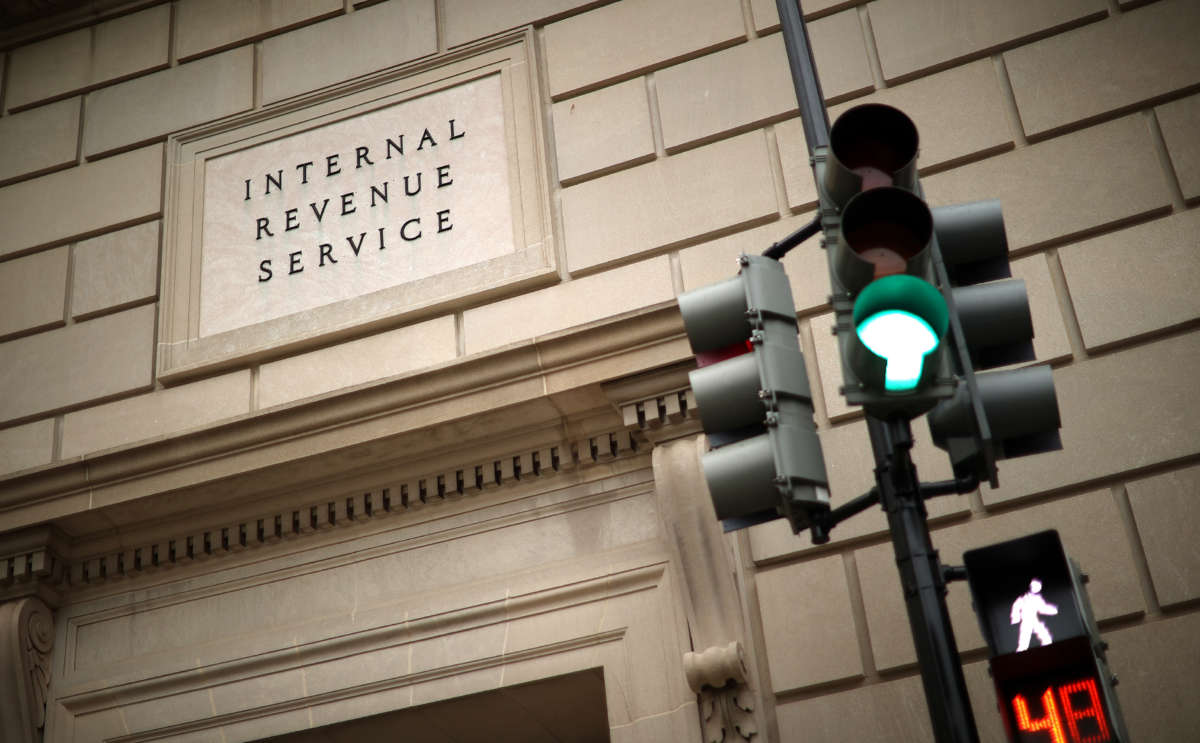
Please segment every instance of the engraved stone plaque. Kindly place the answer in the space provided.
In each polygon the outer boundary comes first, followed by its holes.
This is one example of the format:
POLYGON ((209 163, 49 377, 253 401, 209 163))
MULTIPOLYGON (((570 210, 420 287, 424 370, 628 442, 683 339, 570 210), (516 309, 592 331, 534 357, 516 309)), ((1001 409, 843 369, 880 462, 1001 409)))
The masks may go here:
POLYGON ((168 381, 223 366, 249 362, 467 306, 556 277, 548 217, 544 146, 526 34, 340 87, 170 138, 159 375, 168 381))

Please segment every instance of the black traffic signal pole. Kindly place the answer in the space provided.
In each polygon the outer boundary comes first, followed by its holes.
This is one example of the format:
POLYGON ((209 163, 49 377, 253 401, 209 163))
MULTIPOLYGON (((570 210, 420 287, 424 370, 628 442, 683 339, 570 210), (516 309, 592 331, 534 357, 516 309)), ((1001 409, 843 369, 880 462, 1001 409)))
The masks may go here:
POLYGON ((910 426, 907 419, 884 421, 868 416, 867 421, 876 463, 875 474, 881 502, 887 517, 935 739, 939 743, 975 743, 979 740, 956 644, 945 601, 946 589, 945 574, 929 534, 926 511, 916 470, 910 456, 912 441, 910 426))
MULTIPOLYGON (((945 600, 946 591, 945 574, 929 535, 921 486, 910 453, 912 442, 911 430, 907 420, 884 420, 866 416, 875 459, 876 488, 866 499, 878 498, 887 516, 936 743, 975 743, 979 740, 945 600)), ((810 158, 816 149, 829 147, 829 121, 798 0, 776 0, 810 158)))

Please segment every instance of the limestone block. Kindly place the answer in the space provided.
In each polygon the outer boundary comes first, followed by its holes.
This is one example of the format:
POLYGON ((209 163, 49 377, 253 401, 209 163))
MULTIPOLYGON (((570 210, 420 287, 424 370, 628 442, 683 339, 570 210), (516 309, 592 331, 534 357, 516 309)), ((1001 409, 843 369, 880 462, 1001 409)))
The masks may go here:
POLYGON ((262 95, 264 103, 270 103, 431 54, 437 50, 435 13, 433 0, 399 0, 369 7, 266 39, 262 44, 262 95))
POLYGON ((11 50, 5 102, 8 109, 26 106, 44 99, 61 95, 83 88, 90 83, 89 59, 91 48, 91 30, 85 28, 63 34, 11 50))
POLYGON ((0 263, 0 336, 41 328, 54 327, 63 323, 64 305, 68 258, 68 248, 62 247, 0 263))
POLYGON ((193 383, 155 391, 148 394, 109 403, 66 414, 63 420, 62 457, 71 458, 143 440, 179 433, 248 412, 250 395, 250 370, 241 370, 193 383))
MULTIPOLYGON (((785 740, 804 740, 806 736, 819 740, 868 740, 878 743, 908 743, 912 741, 931 740, 933 735, 925 696, 919 675, 911 675, 843 691, 813 697, 780 705, 777 709, 780 728, 785 740)), ((964 675, 980 739, 988 743, 999 743, 1006 739, 995 706, 995 693, 984 661, 964 665, 964 675)))
POLYGON ((0 429, 0 474, 6 474, 48 463, 52 458, 55 426, 53 418, 8 428, 0 429))
POLYGON ((1200 211, 1190 210, 1061 248, 1059 254, 1085 345, 1091 349, 1200 318, 1200 298, 1194 290, 1200 280, 1200 211))
POLYGON ((81 99, 77 97, 45 105, 0 118, 0 182, 75 163, 81 99))
POLYGON ((602 82, 630 75, 731 43, 745 35, 740 5, 723 0, 629 0, 609 5, 547 25, 545 29, 545 45, 551 95, 556 99, 593 87, 602 82), (689 23, 679 23, 679 17, 686 17, 689 23))
POLYGON ((168 57, 170 6, 160 5, 146 10, 106 21, 94 27, 82 29, 57 36, 18 48, 13 51, 6 102, 8 109, 22 107, 89 87, 166 66, 168 57))
POLYGON ((6 225, 6 238, 0 245, 0 256, 98 231, 108 226, 126 223, 157 214, 160 210, 163 160, 163 145, 154 145, 119 155, 0 188, 0 221, 6 225))
POLYGON ((466 353, 470 354, 550 333, 670 300, 674 295, 667 256, 655 258, 467 310, 463 314, 466 353))
POLYGON ((563 219, 569 269, 573 272, 597 266, 708 233, 758 221, 777 212, 775 193, 770 176, 765 141, 761 132, 752 132, 573 186, 562 192, 563 219))
POLYGON ((668 152, 694 142, 710 139, 728 132, 742 130, 795 110, 797 104, 781 35, 777 34, 709 54, 656 72, 655 79, 665 146, 668 152))
POLYGON ((290 670, 253 676, 244 680, 211 686, 209 697, 212 711, 216 714, 222 715, 249 710, 255 710, 272 704, 292 701, 305 695, 303 669, 290 670))
POLYGON ((1012 261, 1010 265, 1014 279, 1024 279, 1032 317, 1034 334, 1033 345, 1037 363, 1047 363, 1069 357, 1071 350, 1056 292, 1050 276, 1046 255, 1034 255, 1018 260, 1012 261))
POLYGON ((302 708, 277 712, 272 714, 244 719, 236 718, 219 728, 219 740, 225 743, 257 741, 303 730, 308 730, 311 726, 311 719, 307 709, 302 708))
POLYGON ((1048 3, 1037 0, 1016 0, 1012 2, 996 3, 985 0, 900 0, 868 6, 884 77, 889 81, 914 75, 930 68, 973 56, 981 56, 997 48, 1016 44, 1023 40, 1081 20, 1102 16, 1108 10, 1104 0, 1064 0, 1048 3))
POLYGON ((1121 681, 1117 689, 1131 740, 1186 740, 1200 724, 1200 705, 1195 704, 1194 690, 1200 682, 1200 667, 1197 663, 1196 637, 1200 627, 1200 614, 1193 612, 1166 618, 1161 621, 1103 633, 1110 645, 1109 658, 1111 668, 1121 681))
POLYGON ((659 741, 688 741, 701 739, 698 722, 700 714, 695 702, 690 702, 666 713, 651 715, 620 725, 615 725, 610 728, 611 743, 655 743, 659 741))
POLYGON ((852 8, 806 23, 815 62, 820 74, 822 92, 826 100, 834 100, 872 90, 874 83, 866 51, 862 27, 856 10, 852 8))
POLYGON ((811 317, 809 323, 816 353, 816 359, 821 389, 824 399, 827 417, 833 421, 845 420, 859 412, 860 408, 848 405, 840 391, 844 381, 841 359, 837 337, 833 332, 834 316, 832 312, 811 317))
POLYGON ((213 715, 213 704, 208 689, 197 689, 191 691, 136 703, 122 705, 120 712, 123 720, 129 731, 149 730, 187 722, 203 720, 213 715))
POLYGON ((782 704, 776 708, 782 740, 868 740, 878 743, 902 743, 933 739, 925 697, 920 679, 914 676, 782 704))
POLYGON ((596 5, 595 0, 511 0, 501 3, 480 3, 475 0, 445 0, 443 10, 444 35, 447 46, 454 47, 502 31, 514 28, 527 23, 535 23, 569 14, 590 5, 596 5))
POLYGON ((153 221, 77 243, 75 247, 71 310, 74 317, 78 319, 109 309, 150 299, 157 294, 157 284, 159 245, 159 221, 153 221))
POLYGON ((1162 209, 1171 203, 1148 128, 1144 118, 1135 114, 925 178, 921 181, 931 206, 992 198, 1002 201, 1010 250, 1022 249, 1162 209))
POLYGON ((1128 482, 1125 486, 1146 557, 1155 593, 1161 606, 1171 606, 1200 597, 1200 549, 1194 537, 1200 530, 1200 503, 1196 495, 1200 490, 1200 468, 1194 466, 1128 482))
POLYGON ((0 386, 7 392, 0 400, 0 420, 10 420, 119 393, 149 387, 151 380, 153 336, 155 311, 150 305, 8 342, 0 346, 0 386))
POLYGON ((1156 112, 1169 155, 1185 199, 1192 200, 1200 196, 1200 142, 1194 134, 1200 125, 1200 95, 1194 95, 1157 107, 1156 112))
POLYGON ((249 45, 98 90, 89 95, 84 137, 84 152, 89 157, 121 147, 161 137, 168 133, 246 110, 252 106, 254 55, 249 45))
POLYGON ((553 117, 559 180, 568 183, 593 173, 652 159, 654 151, 645 81, 638 78, 553 104, 553 117))
POLYGON ((158 5, 139 12, 118 17, 95 26, 90 82, 95 84, 127 77, 168 65, 170 6, 158 5))
POLYGON ((755 574, 766 648, 770 662, 771 685, 776 694, 793 689, 860 677, 862 670, 855 625, 841 555, 834 555, 800 563, 762 570, 755 574))
POLYGON ((789 206, 794 210, 815 208, 818 197, 802 122, 799 118, 793 118, 776 125, 775 132, 784 178, 789 206))
POLYGON ((258 387, 258 407, 267 408, 295 400, 349 387, 427 367, 453 359, 456 355, 456 337, 453 316, 438 318, 302 354, 263 364, 260 368, 258 387))
POLYGON ((338 0, 185 0, 176 6, 176 54, 181 61, 247 40, 282 31, 342 11, 343 3, 338 0))
POLYGON ((1025 133, 1032 136, 1128 107, 1200 83, 1200 56, 1194 53, 1196 30, 1200 28, 1200 5, 1190 0, 1168 0, 1142 7, 1008 51, 1003 55, 1025 133))

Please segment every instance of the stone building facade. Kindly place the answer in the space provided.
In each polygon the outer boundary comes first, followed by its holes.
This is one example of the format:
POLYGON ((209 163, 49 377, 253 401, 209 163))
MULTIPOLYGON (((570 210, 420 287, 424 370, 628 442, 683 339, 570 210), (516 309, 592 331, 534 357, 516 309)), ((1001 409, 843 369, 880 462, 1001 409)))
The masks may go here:
MULTIPOLYGON (((4 741, 647 741, 909 741, 929 739, 929 723, 883 515, 873 510, 844 524, 819 548, 778 522, 721 534, 696 463, 704 445, 686 379, 692 363, 675 297, 733 274, 738 252, 758 252, 811 219, 816 197, 773 0, 383 0, 96 0, 25 16, 26 3, 5 1, 0 60, 0 732, 4 741)), ((804 8, 831 114, 868 100, 901 107, 920 127, 923 185, 932 204, 1002 199, 1015 275, 1028 282, 1039 360, 1054 364, 1064 450, 1001 463, 1001 487, 930 502, 933 541, 951 564, 969 547, 1054 527, 1086 571, 1134 741, 1189 741, 1200 726, 1200 504, 1200 406, 1194 371, 1200 356, 1200 4, 1193 0, 804 0, 804 8)), ((824 256, 814 239, 787 256, 835 506, 872 486, 865 421, 840 399, 824 256)), ((1004 739, 966 586, 955 583, 948 601, 983 741, 1004 739)), ((916 461, 926 479, 947 478, 950 468, 918 419, 916 461)))

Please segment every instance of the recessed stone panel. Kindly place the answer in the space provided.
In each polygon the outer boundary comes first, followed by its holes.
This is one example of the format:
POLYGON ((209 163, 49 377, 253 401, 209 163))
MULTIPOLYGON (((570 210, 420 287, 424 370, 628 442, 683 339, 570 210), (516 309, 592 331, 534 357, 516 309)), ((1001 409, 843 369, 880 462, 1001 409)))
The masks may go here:
POLYGON ((264 353, 280 347, 303 348, 355 329, 379 327, 417 313, 426 314, 555 276, 546 210, 545 158, 535 80, 527 52, 528 36, 515 35, 439 65, 398 72, 372 86, 330 89, 314 99, 271 115, 249 114, 218 128, 186 133, 171 141, 170 198, 164 231, 163 330, 159 367, 167 377, 264 353))
POLYGON ((200 332, 203 337, 295 313, 506 255, 514 248, 500 76, 490 76, 209 161, 205 172, 200 332))

